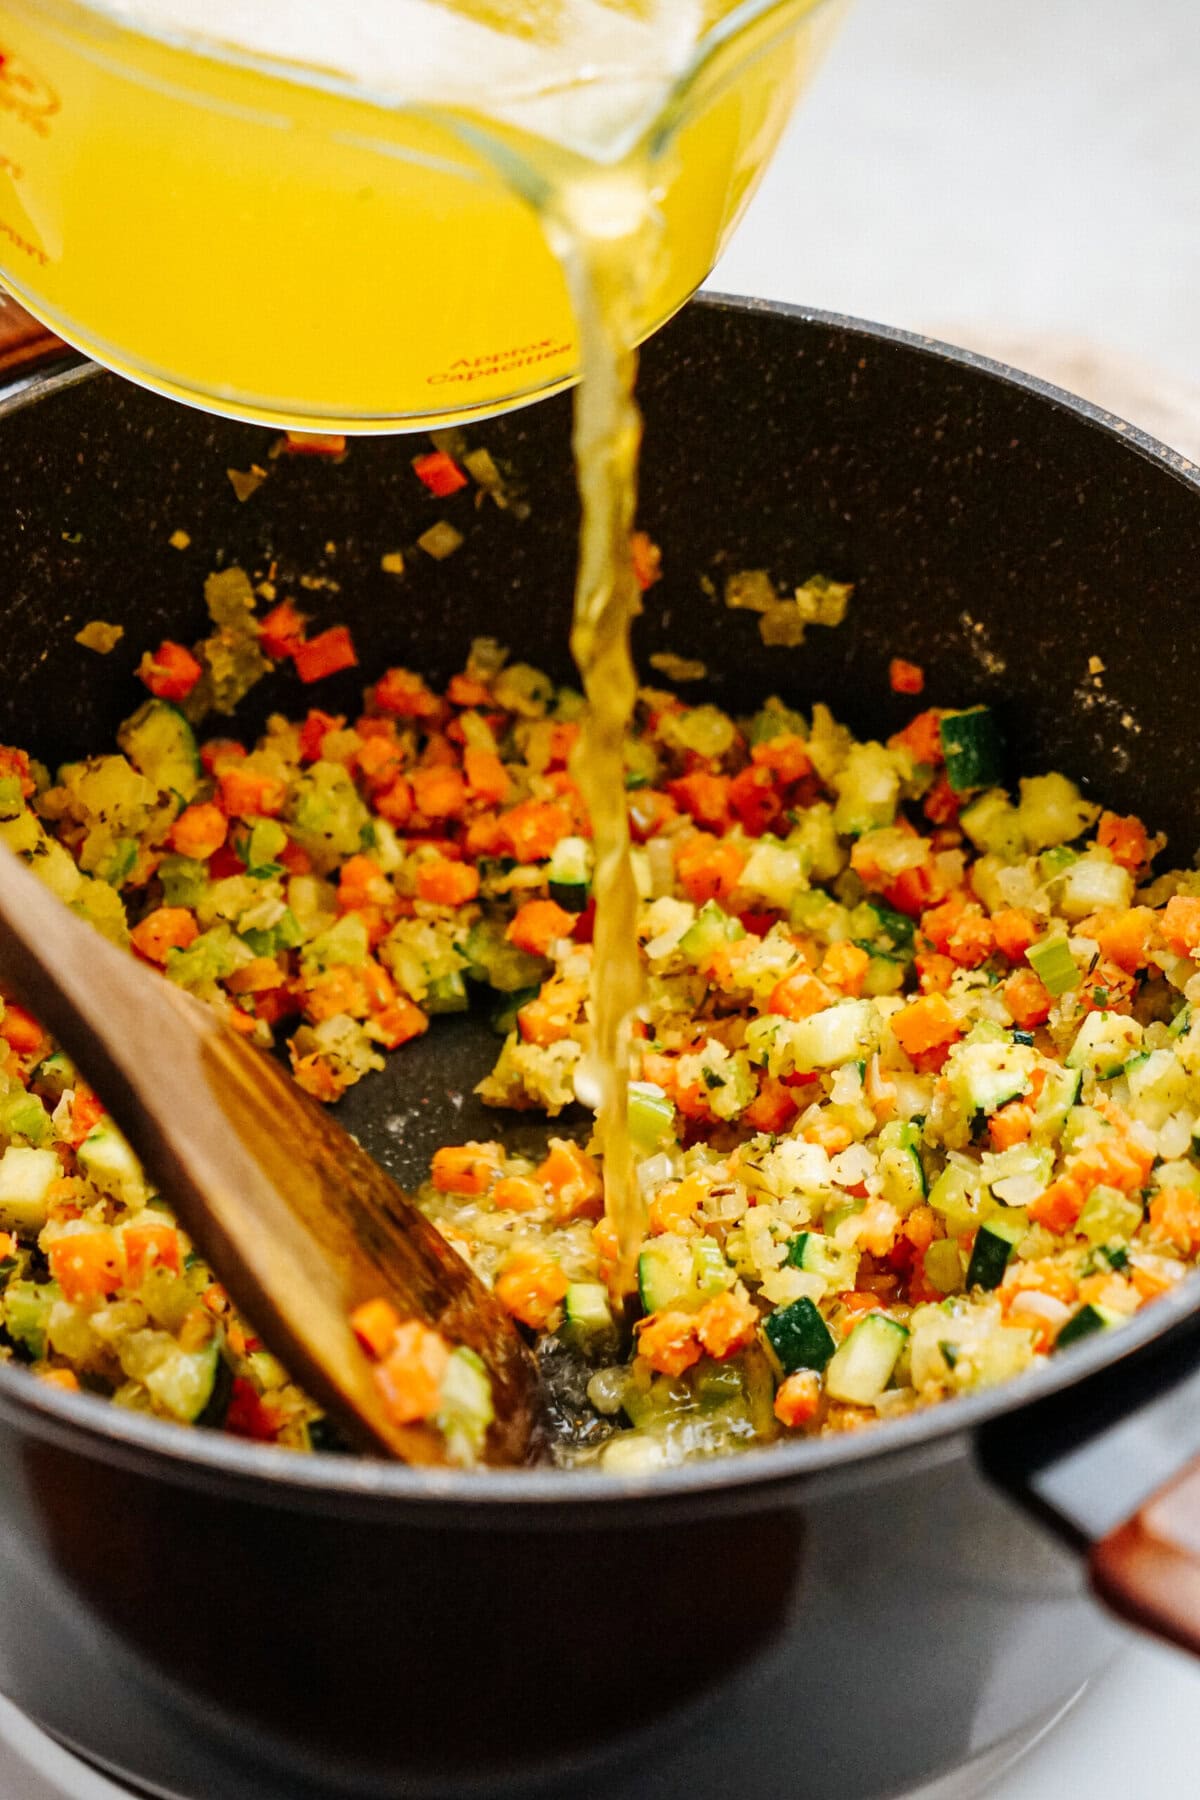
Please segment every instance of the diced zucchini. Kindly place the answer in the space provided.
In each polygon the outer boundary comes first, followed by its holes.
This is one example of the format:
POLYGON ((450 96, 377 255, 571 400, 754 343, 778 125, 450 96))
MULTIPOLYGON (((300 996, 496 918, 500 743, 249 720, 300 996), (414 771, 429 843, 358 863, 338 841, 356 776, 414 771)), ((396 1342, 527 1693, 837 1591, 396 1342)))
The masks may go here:
POLYGON ((792 1024, 788 1036, 794 1068, 800 1072, 836 1067, 868 1057, 878 1045, 880 1034, 879 1014, 869 1000, 850 1000, 841 1002, 792 1024))
POLYGON ((877 920, 876 935, 884 949, 908 958, 912 955, 915 926, 915 920, 874 898, 865 902, 877 920))
POLYGON ((601 1283, 587 1282, 573 1282, 568 1286, 564 1299, 564 1321, 561 1332, 569 1341, 584 1349, 611 1336, 616 1331, 606 1288, 601 1283))
POLYGON ((1062 1349, 1095 1333, 1123 1323, 1123 1315, 1110 1308, 1093 1303, 1080 1307, 1062 1327, 1055 1342, 1055 1350, 1062 1349))
POLYGON ((1131 1058, 1123 1071, 1129 1085, 1133 1115, 1154 1130, 1160 1129, 1170 1115, 1184 1106, 1191 1092, 1191 1079, 1172 1048, 1163 1048, 1131 1058))
POLYGON ((677 1306, 694 1296, 694 1265, 690 1247, 679 1239, 663 1237, 649 1244, 642 1250, 638 1260, 638 1287, 642 1306, 648 1314, 677 1306))
POLYGON ((1144 1209, 1140 1198, 1125 1194, 1116 1188, 1099 1184, 1088 1197, 1077 1222, 1077 1230, 1094 1245, 1103 1244, 1116 1239, 1131 1238, 1143 1223, 1144 1209))
POLYGON ((173 1417, 185 1423, 197 1422, 212 1401, 222 1360, 219 1335, 214 1335, 206 1346, 191 1352, 175 1347, 154 1367, 143 1375, 144 1384, 156 1401, 173 1417))
POLYGON ((979 1227, 966 1276, 967 1288, 979 1287, 988 1291, 998 1287, 1017 1244, 1027 1229, 1024 1219, 1012 1223, 999 1214, 993 1214, 979 1227))
POLYGON ((763 1326, 763 1333, 770 1351, 783 1375, 787 1376, 800 1369, 823 1370, 835 1353, 835 1341, 819 1310, 812 1300, 803 1297, 787 1306, 776 1310, 767 1317, 763 1326))
POLYGON ((194 909, 209 887, 209 877, 206 864, 195 859, 173 854, 164 857, 158 866, 156 873, 162 885, 164 904, 171 907, 184 907, 194 909))
POLYGON ((524 951, 506 940, 504 923, 500 920, 480 919, 471 928, 461 949, 470 964, 467 973, 473 978, 484 982, 500 992, 512 994, 538 986, 550 971, 550 962, 524 951))
POLYGON ((152 698, 123 723, 117 733, 118 743, 136 769, 161 790, 174 792, 185 805, 198 790, 203 771, 192 727, 181 711, 168 701, 152 698))
POLYGON ((36 1233, 46 1224, 49 1190, 62 1175, 62 1166, 54 1150, 10 1145, 0 1158, 0 1224, 6 1229, 36 1233))
POLYGON ((815 1232, 804 1232, 790 1242, 787 1258, 788 1265, 819 1276, 834 1291, 848 1291, 854 1287, 860 1257, 857 1250, 840 1247, 831 1237, 815 1232))
POLYGON ((68 1088, 73 1088, 77 1079, 77 1073, 73 1064, 62 1051, 55 1050, 37 1066, 32 1079, 38 1090, 52 1100, 57 1101, 68 1088))
POLYGON ((1082 1079, 1081 1072, 1058 1064, 1043 1064, 1044 1083, 1034 1107, 1033 1137, 1045 1139, 1055 1138, 1061 1133, 1070 1111, 1077 1103, 1082 1079))
POLYGON ((1031 1073, 1036 1060, 1034 1052, 1005 1038, 999 1041, 967 1043, 960 1046, 952 1053, 946 1072, 950 1080, 951 1088, 963 1111, 970 1118, 979 1113, 989 1115, 1027 1090, 1031 1073))
POLYGON ((852 744, 843 766, 832 779, 838 795, 833 817, 836 830, 843 836, 860 836, 869 831, 892 825, 899 797, 900 777, 896 754, 875 741, 852 744))
POLYGON ((1104 909, 1125 909, 1132 903, 1135 885, 1132 874, 1121 866, 1097 854, 1083 856, 1074 861, 1064 873, 1058 899, 1058 909, 1068 920, 1077 921, 1104 909))
POLYGON ((702 908, 691 925, 681 938, 678 946, 679 952, 693 962, 701 961, 722 944, 745 937, 745 932, 739 921, 731 917, 714 901, 708 901, 702 908))
POLYGON ((966 835, 979 851, 1013 861, 1022 853, 1024 846, 1018 813, 1003 789, 991 789, 961 811, 959 824, 966 835))
POLYGON ((499 1035, 505 1037, 518 1026, 517 1015, 524 1006, 537 998, 540 992, 540 987, 532 986, 504 994, 489 1016, 492 1029, 499 1035))
POLYGON ((927 1193, 927 1184, 922 1161, 916 1149, 910 1146, 885 1148, 880 1155, 878 1169, 882 1182, 882 1197, 904 1215, 923 1201, 927 1193))
POLYGON ((1101 1011, 1087 1014, 1065 1059, 1068 1068, 1090 1073, 1098 1079, 1108 1079, 1120 1073, 1126 1061, 1140 1047, 1144 1028, 1134 1019, 1115 1012, 1101 1011))
POLYGON ((77 1157, 80 1172, 98 1188, 130 1205, 144 1200, 147 1190, 141 1168, 130 1146, 111 1120, 104 1118, 92 1129, 79 1147, 77 1157))
POLYGON ((582 837, 572 836, 560 839, 553 849, 547 871, 550 897, 567 911, 578 914, 586 908, 590 894, 591 870, 591 847, 582 837))
POLYGON ((652 1082, 629 1082, 628 1091, 628 1127, 630 1139, 636 1151, 648 1155, 675 1137, 675 1110, 672 1102, 661 1087, 652 1082))
POLYGON ((430 982, 422 1003, 428 1013, 452 1013, 468 1011, 470 1003, 463 974, 460 970, 454 970, 430 982))
POLYGON ((882 1313, 872 1313, 860 1320, 832 1357, 825 1372, 826 1390, 832 1398, 855 1405, 870 1405, 883 1393, 890 1381, 908 1336, 907 1328, 882 1313))
POLYGON ((925 1253, 923 1269, 928 1282, 943 1296, 961 1291, 964 1283, 961 1254, 957 1243, 952 1237, 934 1240, 925 1253))
POLYGON ((995 786, 1002 774, 1002 743, 990 708, 979 706, 968 710, 943 716, 939 727, 949 786, 956 793, 995 786))
POLYGON ((45 1333, 50 1311, 61 1295, 57 1283, 36 1284, 26 1280, 10 1282, 0 1299, 0 1310, 6 1330, 15 1341, 24 1346, 34 1360, 40 1360, 45 1353, 45 1333))
POLYGON ((763 898, 769 905, 787 911, 796 895, 807 887, 805 866, 799 852, 776 843, 760 840, 755 846, 741 876, 739 885, 763 898))

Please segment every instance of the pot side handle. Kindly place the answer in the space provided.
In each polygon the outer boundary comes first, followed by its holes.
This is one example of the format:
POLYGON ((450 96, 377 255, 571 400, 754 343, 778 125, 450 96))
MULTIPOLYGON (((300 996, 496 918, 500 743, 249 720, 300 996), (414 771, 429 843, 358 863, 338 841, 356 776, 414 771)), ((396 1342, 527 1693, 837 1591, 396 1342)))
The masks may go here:
POLYGON ((1200 1656, 1200 1461, 1198 1457, 1177 1477, 1157 1492, 1134 1516, 1094 1544, 1087 1559, 1092 1585, 1108 1607, 1125 1620, 1200 1656))
POLYGON ((1200 1657, 1200 1319, 1194 1311, 1152 1342, 1093 1369, 1063 1391, 1004 1413, 980 1430, 976 1454, 989 1478, 1083 1555, 1095 1594, 1120 1618, 1200 1657))
POLYGON ((12 375, 24 372, 43 362, 68 352, 69 347, 24 309, 15 299, 0 289, 0 382, 12 375))

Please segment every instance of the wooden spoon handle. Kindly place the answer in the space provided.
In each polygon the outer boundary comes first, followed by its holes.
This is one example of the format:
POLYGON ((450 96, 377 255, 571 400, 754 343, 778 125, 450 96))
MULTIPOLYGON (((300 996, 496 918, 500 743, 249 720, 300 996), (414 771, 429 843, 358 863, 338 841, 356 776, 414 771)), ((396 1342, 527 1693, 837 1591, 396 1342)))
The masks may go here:
POLYGON ((533 1431, 535 1382, 531 1358, 511 1321, 465 1263, 369 1156, 272 1061, 222 1025, 212 1010, 141 965, 60 904, 6 847, 0 850, 0 980, 15 990, 94 1082, 148 1170, 235 1299, 282 1360, 360 1445, 422 1463, 446 1460, 441 1434, 421 1423, 398 1427, 385 1408, 348 1322, 353 1307, 378 1295, 479 1353, 491 1375, 497 1419, 488 1438, 488 1461, 524 1461, 533 1431))
POLYGON ((1200 1457, 1144 1504, 1135 1515, 1094 1545, 1089 1556, 1090 1577, 1097 1592, 1115 1612, 1130 1622, 1200 1656, 1200 1462, 1200 1457))

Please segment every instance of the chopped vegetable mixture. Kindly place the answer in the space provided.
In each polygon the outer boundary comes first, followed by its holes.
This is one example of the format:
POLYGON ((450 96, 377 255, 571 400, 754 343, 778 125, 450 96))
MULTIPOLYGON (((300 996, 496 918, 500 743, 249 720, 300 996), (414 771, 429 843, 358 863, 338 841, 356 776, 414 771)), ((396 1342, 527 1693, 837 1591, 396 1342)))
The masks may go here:
MULTIPOLYGON (((119 731, 119 750, 47 772, 16 748, 0 750, 0 835, 74 909, 264 1046, 285 1035, 297 1080, 331 1102, 445 1013, 488 1003, 503 1045, 479 1092, 498 1109, 496 1141, 441 1148, 421 1197, 428 1214, 538 1344, 563 1461, 638 1470, 799 1434, 842 1432, 1010 1378, 1089 1334, 1111 1330, 1181 1280, 1200 1255, 1200 873, 1150 871, 1163 842, 1053 773, 1002 786, 1001 741, 990 710, 926 708, 888 742, 858 741, 819 704, 805 717, 773 698, 748 720, 644 689, 625 763, 647 985, 629 1113, 650 1224, 633 1292, 624 1293, 574 1079, 588 1035, 592 845, 569 760, 579 732, 580 696, 480 639, 442 694, 402 667, 371 681, 359 716, 274 717, 255 747, 193 731, 285 658, 306 682, 357 664, 345 627, 318 632, 286 598, 262 615, 248 575, 230 568, 209 579, 210 637, 147 651, 139 672, 150 695, 119 731), (531 1109, 565 1120, 542 1158, 514 1155, 501 1142, 508 1114, 531 1109)), ((304 1449, 330 1442, 327 1424, 230 1305, 84 1079, 11 999, 0 1017, 0 1310, 4 1350, 48 1382, 110 1396, 119 1405, 304 1449)), ((397 1419, 434 1419, 462 1462, 477 1456, 491 1412, 486 1378, 469 1354, 373 1301, 352 1321, 397 1419)), ((416 468, 434 495, 452 492, 458 466, 439 453, 416 468)), ((917 695, 923 671, 896 660, 890 686, 917 695)), ((815 577, 799 593, 849 592, 815 577)))

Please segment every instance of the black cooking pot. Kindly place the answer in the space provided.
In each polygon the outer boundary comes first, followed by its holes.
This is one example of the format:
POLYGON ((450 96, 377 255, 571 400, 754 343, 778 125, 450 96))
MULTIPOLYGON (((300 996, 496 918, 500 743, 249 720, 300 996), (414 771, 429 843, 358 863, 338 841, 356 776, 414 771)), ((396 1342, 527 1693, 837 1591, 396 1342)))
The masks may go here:
MULTIPOLYGON (((700 1796, 752 1791, 764 1800, 889 1794, 1025 1739, 1067 1703, 1118 1642, 1088 1594, 1079 1548, 1104 1538, 1093 1564, 1111 1595, 1182 1639, 1200 1640, 1200 1579, 1174 1541, 1188 1537, 1185 1487, 1115 1537, 1110 1532, 1200 1448, 1200 1289, 1194 1279, 1129 1324, 1009 1386, 849 1437, 791 1444, 637 1480, 598 1474, 431 1474, 344 1457, 299 1457, 122 1413, 0 1365, 0 1688, 57 1737, 149 1792, 205 1800, 430 1795, 700 1796)), ((858 731, 881 736, 906 716, 885 675, 894 653, 923 663, 933 704, 992 703, 1004 719, 1015 772, 1058 768, 1171 833, 1171 853, 1186 863, 1200 834, 1190 731, 1200 677, 1200 480, 1178 457, 1042 384, 899 333, 779 307, 713 300, 693 305, 646 348, 641 392, 647 423, 641 519, 664 549, 665 574, 637 631, 640 658, 665 648, 708 664, 707 695, 734 712, 775 691, 801 708, 822 697, 858 731), (721 605, 722 574, 743 566, 795 583, 817 569, 857 584, 847 622, 793 650, 763 649, 752 616, 721 605)), ((35 378, 11 374, 0 438, 6 511, 0 534, 0 736, 53 760, 104 747, 136 699, 132 665, 164 633, 187 641, 203 629, 202 577, 222 562, 329 580, 303 593, 320 623, 350 622, 364 666, 319 691, 327 710, 352 709, 363 674, 399 661, 446 678, 479 633, 564 676, 575 528, 566 398, 477 429, 529 504, 503 511, 463 495, 435 506, 411 477, 409 444, 357 440, 343 464, 269 455, 273 433, 201 416, 53 353, 35 378), (415 552, 401 581, 379 567, 442 512, 466 537, 444 564, 415 552), (73 641, 92 617, 124 624, 124 642, 102 662, 73 641), (242 504, 225 473, 257 462, 270 478, 242 504)), ((469 1017, 444 1021, 344 1100, 342 1118, 401 1180, 415 1181, 435 1143, 494 1131, 470 1091, 495 1051, 484 1027, 469 1017)), ((253 732, 270 709, 301 710, 312 696, 278 675, 247 701, 237 726, 253 732)))

